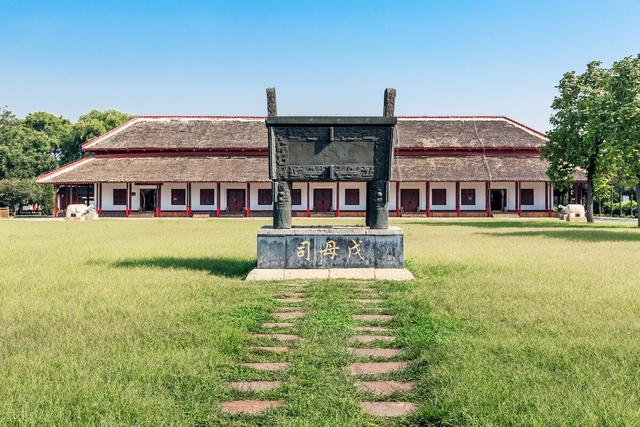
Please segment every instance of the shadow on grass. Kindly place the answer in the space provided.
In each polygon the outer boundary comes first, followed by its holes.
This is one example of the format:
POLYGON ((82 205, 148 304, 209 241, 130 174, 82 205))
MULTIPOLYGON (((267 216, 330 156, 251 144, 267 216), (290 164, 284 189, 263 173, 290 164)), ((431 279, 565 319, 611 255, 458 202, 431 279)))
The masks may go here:
POLYGON ((119 268, 128 268, 147 267, 204 271, 214 275, 220 275, 233 278, 245 277, 251 269, 255 268, 255 260, 251 260, 231 258, 209 258, 205 257, 193 258, 165 257, 157 257, 155 258, 125 259, 114 262, 113 266, 119 268))
POLYGON ((493 237, 544 237, 569 240, 572 241, 595 242, 640 242, 640 233, 635 232, 607 230, 586 228, 571 229, 528 231, 524 231, 500 233, 479 233, 483 235, 493 237))

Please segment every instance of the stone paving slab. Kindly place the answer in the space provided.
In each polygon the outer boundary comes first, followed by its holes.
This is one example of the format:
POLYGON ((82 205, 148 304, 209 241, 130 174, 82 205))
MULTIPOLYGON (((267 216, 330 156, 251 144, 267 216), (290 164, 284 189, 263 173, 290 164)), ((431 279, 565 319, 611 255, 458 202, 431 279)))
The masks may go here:
POLYGON ((244 363, 241 363, 242 366, 258 370, 272 372, 284 370, 289 367, 289 363, 283 363, 261 362, 248 362, 244 363))
POLYGON ((408 364, 407 362, 359 362, 348 365, 346 369, 350 374, 355 376, 360 375, 375 375, 391 373, 400 371, 406 368, 408 364))
POLYGON ((228 384, 230 388, 243 392, 254 392, 267 391, 272 390, 281 386, 283 381, 238 381, 236 382, 231 382, 228 384))
POLYGON ((293 311, 289 312, 282 312, 272 313, 272 317, 279 319, 296 319, 301 318, 305 316, 305 313, 300 311, 293 311))
POLYGON ((289 347, 281 346, 253 346, 248 348, 250 349, 250 350, 262 352, 275 353, 285 353, 289 351, 289 347))
POLYGON ((388 328, 379 326, 357 326, 353 328, 354 331, 361 332, 376 332, 381 333, 386 332, 390 332, 392 331, 388 328))
POLYGON ((277 328, 287 328, 292 327, 295 325, 293 323, 285 322, 266 322, 261 325, 262 328, 270 329, 277 328))
POLYGON ((250 335, 254 338, 265 339, 271 339, 283 341, 291 341, 300 340, 301 338, 300 336, 292 334, 254 334, 250 335))
POLYGON ((407 402, 362 402, 361 407, 362 411, 371 415, 386 417, 399 417, 407 415, 414 411, 416 408, 414 404, 407 402))
POLYGON ((284 406, 283 402, 275 400, 239 400, 235 401, 224 402, 220 405, 222 412, 233 415, 259 415, 271 409, 275 409, 284 406))
POLYGON ((371 393, 380 396, 389 396, 398 392, 407 392, 412 390, 415 386, 415 382, 391 381, 360 381, 356 382, 356 386, 363 391, 371 393))
POLYGON ((369 343, 380 342, 394 342, 396 337, 385 335, 357 335, 352 337, 352 341, 353 340, 360 343, 365 343, 365 344, 369 343))
POLYGON ((385 314, 361 314, 357 315, 352 316, 355 320, 362 321, 371 321, 386 322, 391 320, 395 317, 394 316, 385 314))
POLYGON ((405 351, 401 349, 391 349, 369 348, 349 348, 348 350, 351 354, 355 356, 368 357, 372 357, 389 358, 405 354, 405 351))

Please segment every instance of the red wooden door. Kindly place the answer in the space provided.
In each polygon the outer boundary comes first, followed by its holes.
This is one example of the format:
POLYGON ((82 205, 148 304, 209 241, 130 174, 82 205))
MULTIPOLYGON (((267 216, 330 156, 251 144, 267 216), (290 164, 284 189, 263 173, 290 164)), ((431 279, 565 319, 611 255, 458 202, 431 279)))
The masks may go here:
POLYGON ((314 211, 319 212, 330 212, 332 205, 332 189, 314 189, 314 211))
POLYGON ((419 189, 401 189, 401 207, 403 212, 418 212, 419 206, 419 189))
POLYGON ((227 189, 227 211, 231 213, 243 213, 245 208, 245 189, 227 189))

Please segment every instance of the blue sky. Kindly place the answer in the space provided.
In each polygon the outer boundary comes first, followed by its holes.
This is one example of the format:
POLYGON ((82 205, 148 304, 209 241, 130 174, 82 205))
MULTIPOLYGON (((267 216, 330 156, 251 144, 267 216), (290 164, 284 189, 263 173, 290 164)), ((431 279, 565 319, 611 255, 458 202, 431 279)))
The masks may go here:
POLYGON ((194 114, 265 115, 265 87, 277 86, 280 115, 380 115, 384 87, 394 87, 398 89, 397 115, 507 115, 541 130, 547 130, 554 87, 565 70, 582 70, 587 62, 598 58, 607 64, 616 59, 640 52, 640 0, 600 1, 330 1, 61 1, 0 0, 0 105, 6 105, 21 117, 31 111, 48 111, 74 118, 90 109, 112 107, 135 114, 194 114))

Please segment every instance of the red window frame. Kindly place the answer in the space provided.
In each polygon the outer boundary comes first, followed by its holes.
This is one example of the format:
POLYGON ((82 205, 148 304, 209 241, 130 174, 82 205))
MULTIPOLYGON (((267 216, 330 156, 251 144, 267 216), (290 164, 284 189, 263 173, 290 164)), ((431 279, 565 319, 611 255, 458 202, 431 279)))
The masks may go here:
POLYGON ((346 188, 345 191, 344 196, 345 194, 345 199, 344 204, 350 206, 359 205, 360 203, 360 193, 358 188, 346 188))
POLYGON ((114 189, 113 190, 113 205, 116 206, 123 206, 127 205, 127 189, 116 188, 114 189))
POLYGON ((258 189, 258 205, 271 205, 273 204, 272 193, 272 189, 268 188, 270 189, 258 189))
POLYGON ((205 205, 210 206, 215 205, 215 189, 213 188, 204 188, 200 189, 200 205, 205 205))
POLYGON ((443 188, 434 188, 432 189, 431 200, 431 205, 436 206, 442 206, 447 204, 447 189, 443 188))
POLYGON ((172 206, 181 205, 185 205, 186 203, 186 189, 175 188, 171 190, 171 204, 172 206))
POLYGON ((465 206, 474 205, 476 204, 476 189, 474 188, 464 188, 466 189, 461 189, 461 205, 465 206))
POLYGON ((530 206, 535 204, 534 192, 534 188, 521 188, 520 191, 520 204, 530 206))
POLYGON ((301 189, 297 188, 299 189, 292 189, 291 191, 292 205, 294 205, 298 206, 302 204, 301 193, 301 189))

